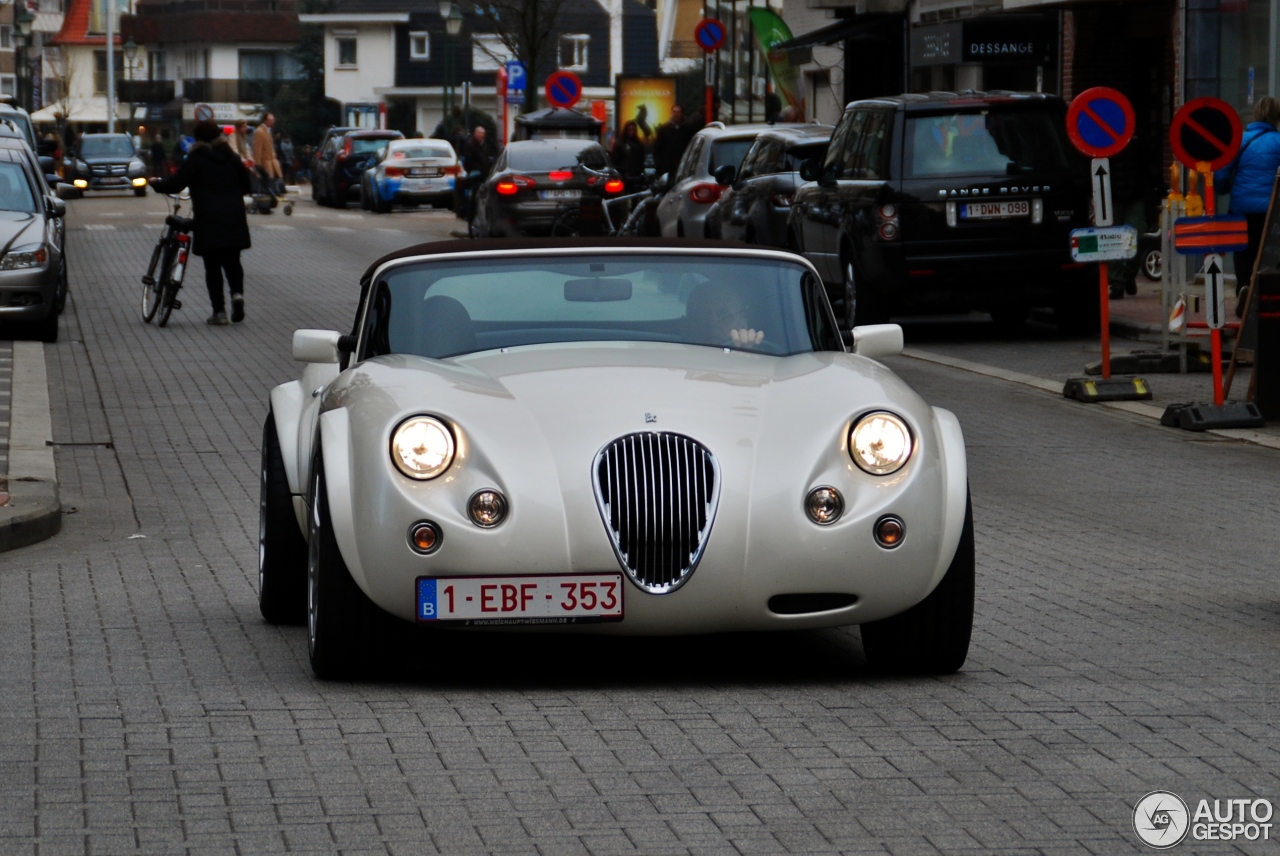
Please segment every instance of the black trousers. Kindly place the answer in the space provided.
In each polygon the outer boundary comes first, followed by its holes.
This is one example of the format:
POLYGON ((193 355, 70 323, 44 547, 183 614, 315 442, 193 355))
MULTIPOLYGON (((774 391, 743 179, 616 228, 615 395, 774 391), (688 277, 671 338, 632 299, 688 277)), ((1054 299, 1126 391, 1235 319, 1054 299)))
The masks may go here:
POLYGON ((213 312, 225 312, 225 302, 223 290, 223 276, 224 272, 232 295, 243 295, 244 275, 240 259, 241 250, 237 248, 221 248, 204 251, 202 257, 205 265, 206 283, 213 312))
POLYGON ((1266 217, 1266 212, 1259 213, 1246 213, 1248 237, 1248 250, 1233 253, 1233 257, 1237 280, 1236 293, 1238 297, 1250 284, 1255 260, 1261 246, 1266 217))

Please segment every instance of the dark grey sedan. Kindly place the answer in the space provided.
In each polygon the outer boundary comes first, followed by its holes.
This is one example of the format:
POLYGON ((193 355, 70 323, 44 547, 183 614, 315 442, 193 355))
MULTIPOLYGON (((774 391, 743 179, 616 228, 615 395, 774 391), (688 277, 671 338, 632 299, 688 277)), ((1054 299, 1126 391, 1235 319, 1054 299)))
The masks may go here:
POLYGON ((48 181, 41 173, 39 165, 25 141, 17 136, 0 135, 0 295, 0 321, 19 324, 46 342, 57 341, 58 320, 67 296, 67 274, 63 250, 65 203, 51 194, 48 181))
POLYGON ((716 181, 729 186, 705 216, 707 237, 785 248, 787 244, 786 228, 795 189, 804 182, 799 175, 799 166, 806 159, 824 157, 833 129, 830 125, 815 125, 781 127, 760 133, 746 154, 739 168, 727 165, 717 170, 716 181))

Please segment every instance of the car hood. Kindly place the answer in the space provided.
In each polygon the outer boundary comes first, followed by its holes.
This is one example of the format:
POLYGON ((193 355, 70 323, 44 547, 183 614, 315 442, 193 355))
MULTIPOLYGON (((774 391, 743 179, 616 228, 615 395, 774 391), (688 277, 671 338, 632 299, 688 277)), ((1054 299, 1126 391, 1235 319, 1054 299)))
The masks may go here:
POLYGON ((844 446, 848 426, 859 414, 887 408, 905 417, 918 437, 932 434, 933 410, 885 366, 852 354, 825 352, 779 357, 705 347, 651 343, 595 342, 520 347, 443 360, 406 356, 382 356, 348 369, 330 387, 322 408, 349 407, 355 444, 368 443, 385 462, 387 440, 395 425, 412 414, 429 413, 445 418, 456 428, 460 452, 497 481, 517 470, 540 470, 540 478, 579 484, 598 450, 617 437, 640 431, 671 431, 695 438, 740 474, 771 469, 781 484, 828 467, 844 446))
POLYGON ((7 211, 0 211, 0 253, 6 252, 12 247, 30 243, 35 243, 43 240, 43 218, 36 214, 7 211))

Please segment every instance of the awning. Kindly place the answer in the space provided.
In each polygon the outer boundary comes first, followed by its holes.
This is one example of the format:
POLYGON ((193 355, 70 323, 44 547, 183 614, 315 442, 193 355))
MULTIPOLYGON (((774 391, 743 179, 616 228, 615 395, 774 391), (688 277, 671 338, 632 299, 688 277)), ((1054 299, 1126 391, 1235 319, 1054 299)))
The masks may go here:
POLYGON ((791 51, 803 48, 810 48, 816 46, 831 45, 846 41, 847 39, 873 35, 878 30, 887 23, 900 24, 900 18, 881 17, 870 21, 863 19, 845 19, 775 45, 773 50, 791 51))
MULTIPOLYGON (((62 117, 66 122, 77 123, 107 123, 107 113, 105 99, 95 98, 86 103, 78 103, 72 105, 68 115, 62 117)), ((63 111, 63 107, 56 103, 42 108, 31 115, 32 122, 38 124, 51 124, 59 121, 59 116, 63 111)))

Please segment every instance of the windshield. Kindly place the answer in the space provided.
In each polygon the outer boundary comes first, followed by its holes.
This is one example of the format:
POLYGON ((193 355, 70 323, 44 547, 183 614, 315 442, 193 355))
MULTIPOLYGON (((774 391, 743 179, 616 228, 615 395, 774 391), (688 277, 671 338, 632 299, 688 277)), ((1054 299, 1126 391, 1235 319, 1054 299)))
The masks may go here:
POLYGON ((978 112, 954 113, 907 118, 906 130, 908 145, 906 178, 970 175, 1017 175, 1041 172, 1063 172, 1071 170, 1062 123, 1056 113, 1045 111, 1008 111, 984 110, 978 112))
POLYGON ((134 154, 134 149, 130 140, 123 136, 116 136, 90 137, 86 136, 81 142, 80 156, 85 158, 114 157, 131 158, 134 154))
POLYGON ((35 199, 23 168, 20 164, 9 162, 0 162, 0 210, 12 212, 34 213, 36 210, 35 199))
POLYGON ((612 255, 532 258, 430 263, 395 268, 376 284, 365 321, 362 357, 396 353, 441 358, 500 348, 551 343, 594 341, 635 341, 701 345, 779 355, 841 349, 819 282, 801 265, 785 261, 683 255, 612 255))
POLYGON ((513 146, 508 149, 510 169, 526 172, 548 172, 563 168, 571 168, 581 163, 593 169, 606 169, 609 164, 602 148, 595 144, 586 144, 579 149, 562 146, 531 145, 527 146, 513 146))
POLYGON ((754 141, 753 138, 743 139, 720 140, 712 142, 711 159, 709 170, 710 174, 714 174, 719 167, 729 163, 737 169, 754 141))
POLYGON ((416 145, 392 148, 389 153, 389 158, 393 159, 414 158, 452 158, 454 154, 453 148, 446 143, 438 145, 416 145))

